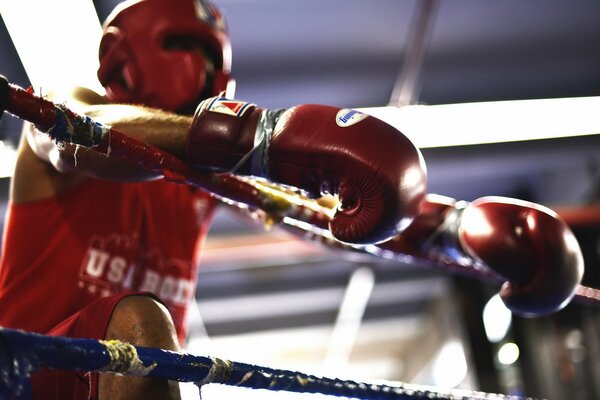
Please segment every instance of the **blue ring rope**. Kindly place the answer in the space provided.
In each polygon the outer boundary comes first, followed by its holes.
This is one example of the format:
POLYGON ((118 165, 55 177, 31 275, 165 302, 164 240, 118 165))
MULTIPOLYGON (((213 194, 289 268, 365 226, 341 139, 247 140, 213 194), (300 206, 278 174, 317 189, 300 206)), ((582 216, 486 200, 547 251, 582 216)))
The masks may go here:
POLYGON ((243 363, 152 348, 138 347, 115 341, 102 341, 59 337, 36 334, 10 329, 0 328, 0 400, 27 400, 31 394, 29 380, 31 374, 40 368, 47 368, 86 371, 113 372, 128 375, 155 377, 183 382, 193 382, 200 387, 206 384, 215 383, 246 388, 305 393, 317 393, 335 396, 377 400, 398 399, 425 400, 457 400, 461 399, 490 400, 517 400, 523 397, 454 390, 445 392, 424 386, 401 384, 395 386, 319 377, 295 371, 275 369, 243 363))

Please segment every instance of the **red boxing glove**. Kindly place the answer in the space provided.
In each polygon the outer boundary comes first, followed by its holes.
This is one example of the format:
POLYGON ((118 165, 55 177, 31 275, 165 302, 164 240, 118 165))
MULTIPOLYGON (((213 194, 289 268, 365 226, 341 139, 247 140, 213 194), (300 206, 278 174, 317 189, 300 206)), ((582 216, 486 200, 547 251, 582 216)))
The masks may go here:
POLYGON ((472 256, 481 260, 488 266, 507 279, 500 292, 501 297, 509 309, 524 316, 543 315, 558 311, 567 304, 574 295, 575 291, 583 276, 583 260, 577 240, 566 224, 551 210, 539 205, 523 201, 498 197, 484 197, 473 202, 466 207, 461 218, 459 229, 459 239, 464 249, 472 256))
POLYGON ((340 205, 330 221, 330 232, 340 241, 356 244, 367 244, 380 242, 396 235, 408 226, 418 211, 426 189, 426 174, 423 159, 418 149, 399 131, 380 120, 352 110, 318 105, 301 105, 285 110, 266 110, 258 108, 253 104, 220 98, 210 98, 199 105, 187 138, 186 154, 188 160, 195 168, 234 172, 266 178, 273 182, 301 189, 314 198, 329 193, 339 197, 340 205))
POLYGON ((558 311, 569 303, 583 277, 583 258, 576 239, 565 223, 552 211, 540 205, 519 200, 500 197, 484 197, 470 203, 430 194, 423 202, 419 213, 409 227, 402 234, 379 246, 384 251, 389 251, 397 255, 406 255, 430 261, 435 265, 454 267, 456 271, 484 278, 488 272, 474 267, 478 261, 494 273, 493 277, 504 280, 500 295, 507 307, 517 314, 528 316, 544 315, 558 311))

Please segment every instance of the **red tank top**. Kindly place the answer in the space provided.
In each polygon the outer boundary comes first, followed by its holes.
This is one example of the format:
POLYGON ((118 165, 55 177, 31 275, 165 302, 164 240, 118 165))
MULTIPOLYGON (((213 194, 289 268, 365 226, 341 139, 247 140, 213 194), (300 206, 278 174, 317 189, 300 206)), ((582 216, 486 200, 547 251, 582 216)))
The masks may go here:
POLYGON ((149 291, 158 295, 165 303, 172 315, 181 341, 186 335, 186 307, 194 297, 200 246, 207 232, 215 207, 214 199, 202 191, 162 181, 123 184, 105 181, 91 180, 58 196, 24 204, 9 203, 6 217, 0 269, 0 325, 35 332, 45 332, 95 299, 126 291, 149 291))

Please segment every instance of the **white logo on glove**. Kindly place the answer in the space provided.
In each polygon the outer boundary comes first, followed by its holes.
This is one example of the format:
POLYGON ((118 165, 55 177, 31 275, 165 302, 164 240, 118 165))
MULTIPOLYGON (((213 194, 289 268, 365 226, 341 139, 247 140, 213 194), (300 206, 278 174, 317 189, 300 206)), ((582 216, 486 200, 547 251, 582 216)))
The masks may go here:
POLYGON ((349 109, 341 109, 336 116, 336 124, 341 127, 347 127, 355 124, 363 120, 369 116, 367 115, 355 110, 349 109))

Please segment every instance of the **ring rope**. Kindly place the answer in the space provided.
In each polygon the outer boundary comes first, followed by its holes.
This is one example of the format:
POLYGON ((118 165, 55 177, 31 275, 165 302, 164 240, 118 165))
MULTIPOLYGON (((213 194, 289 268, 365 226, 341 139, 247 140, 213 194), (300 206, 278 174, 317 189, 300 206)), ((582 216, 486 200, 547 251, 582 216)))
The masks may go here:
MULTIPOLYGON (((59 143, 65 142, 78 144, 133 163, 150 171, 163 174, 165 180, 199 187, 211 193, 221 201, 251 213, 259 211, 263 213, 267 224, 282 223, 285 228, 295 234, 321 242, 330 247, 374 255, 378 257, 444 270, 500 285, 504 282, 501 277, 479 261, 467 256, 457 257, 423 248, 420 252, 407 254, 393 245, 393 240, 376 245, 359 246, 342 243, 334 239, 328 228, 330 218, 334 211, 285 188, 226 173, 211 173, 195 171, 185 162, 173 155, 148 144, 127 136, 88 117, 78 115, 63 105, 58 105, 33 93, 32 89, 25 90, 13 84, 9 84, 7 111, 20 118, 34 123, 39 130, 47 132, 59 143)), ((573 300, 580 303, 600 308, 600 290, 578 284, 573 300)))
POLYGON ((199 356, 153 348, 139 347, 117 341, 101 341, 90 339, 76 339, 36 334, 10 329, 0 328, 0 400, 25 400, 30 393, 29 380, 32 373, 41 368, 49 368, 66 370, 93 371, 160 378, 184 382, 193 382, 200 387, 213 383, 253 389, 319 394, 373 400, 464 400, 517 400, 521 397, 462 390, 443 391, 427 386, 400 383, 383 384, 314 376, 296 371, 276 369, 212 357, 199 356))

